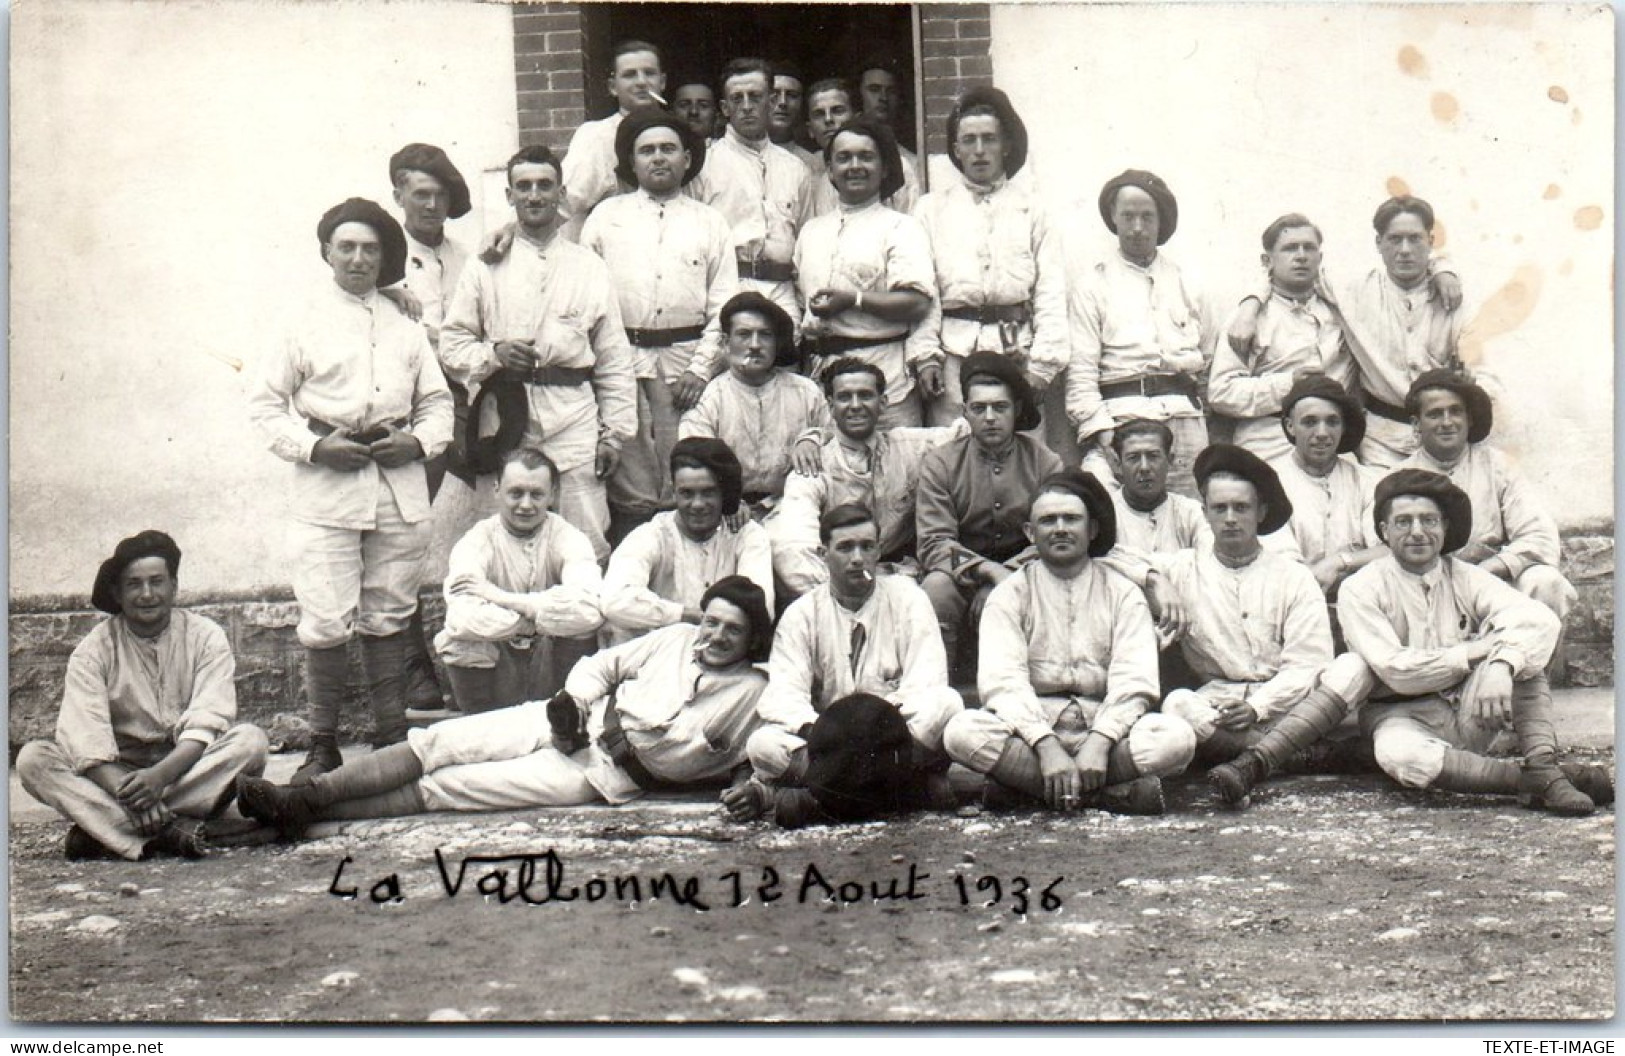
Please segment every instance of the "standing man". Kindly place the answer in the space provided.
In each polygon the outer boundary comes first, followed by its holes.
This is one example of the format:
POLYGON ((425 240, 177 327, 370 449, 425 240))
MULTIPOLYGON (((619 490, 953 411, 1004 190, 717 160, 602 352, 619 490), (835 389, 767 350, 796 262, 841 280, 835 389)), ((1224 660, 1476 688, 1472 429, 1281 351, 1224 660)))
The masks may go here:
POLYGON ((839 211, 810 219, 794 247, 798 285, 807 307, 802 330, 812 353, 807 372, 816 377, 837 358, 851 354, 878 367, 889 381, 881 428, 922 425, 923 408, 914 375, 928 391, 941 388, 941 350, 907 341, 915 325, 926 317, 936 294, 930 242, 919 222, 882 204, 901 186, 901 168, 895 141, 887 125, 862 117, 854 119, 833 136, 825 155, 841 204, 839 211))
POLYGON ((921 584, 932 605, 955 675, 969 674, 975 663, 959 655, 962 628, 993 588, 1013 574, 1009 563, 1028 546, 1024 527, 1038 482, 1063 467, 1058 457, 1026 433, 1039 423, 1039 410, 1022 371, 1009 357, 983 351, 967 358, 960 378, 970 436, 953 440, 927 453, 920 464, 916 517, 919 558, 924 575, 921 584))
POLYGON ((607 91, 617 102, 617 112, 609 117, 583 123, 572 136, 560 169, 565 193, 562 202, 568 221, 562 228, 567 239, 575 241, 588 215, 600 201, 632 185, 618 181, 615 136, 620 123, 631 113, 662 107, 666 80, 660 48, 643 40, 626 40, 615 46, 607 91))
POLYGON ((275 455, 294 464, 293 522, 289 531, 294 593, 301 609, 297 635, 305 648, 314 745, 296 781, 339 766, 338 711, 348 683, 347 642, 359 633, 375 722, 375 744, 388 746, 405 738, 405 643, 430 537, 428 489, 424 463, 447 447, 453 426, 452 398, 424 330, 376 291, 399 281, 405 274, 406 242, 400 226, 374 202, 353 198, 326 211, 317 227, 318 242, 333 279, 299 312, 282 343, 267 357, 261 378, 249 398, 250 416, 275 455))
POLYGON ((553 696, 575 658, 591 653, 597 642, 591 636, 602 623, 600 604, 602 577, 588 539, 550 509, 558 475, 550 459, 537 448, 522 447, 504 456, 496 481, 498 514, 475 525, 453 548, 448 565, 445 626, 435 640, 461 711, 470 714, 553 696))
POLYGON ((1270 295, 1258 317, 1258 331, 1250 351, 1243 356, 1226 343, 1215 349, 1208 387, 1212 410, 1236 419, 1235 442, 1267 461, 1278 462, 1290 456, 1290 447, 1280 427, 1281 402, 1300 373, 1323 373, 1352 393, 1361 385, 1359 367, 1349 351, 1337 311, 1315 291, 1320 270, 1322 237, 1319 228, 1301 214, 1287 214, 1273 221, 1264 231, 1262 261, 1269 274, 1270 295))
POLYGON ((1194 756, 1196 736, 1181 719, 1151 711, 1159 696, 1156 637, 1148 609, 1135 585, 1091 559, 1103 557, 1115 544, 1114 512, 1105 488, 1090 475, 1071 468, 1051 475, 1038 485, 1025 530, 1039 555, 993 590, 981 618, 978 686, 983 708, 959 713, 943 735, 951 758, 1012 790, 1061 811, 1086 805, 1123 813, 1162 814, 1164 807, 1160 777, 1181 772, 1194 756))
POLYGON ((810 188, 808 168, 791 153, 770 141, 767 116, 771 107, 772 71, 762 59, 742 58, 730 61, 722 71, 722 110, 728 126, 710 154, 706 174, 690 188, 690 194, 718 210, 729 223, 742 289, 753 290, 770 298, 794 318, 801 313, 795 290, 792 258, 798 232, 810 212, 810 188))
POLYGON ((810 167, 814 154, 800 144, 804 131, 804 93, 805 83, 799 71, 791 64, 782 60, 771 63, 773 71, 771 102, 768 118, 768 129, 771 140, 791 153, 810 167))
POLYGON ((677 436, 679 415, 694 406, 715 370, 722 342, 717 316, 737 287, 737 269, 726 222, 716 210, 680 193, 703 169, 706 146, 678 118, 659 110, 645 110, 627 117, 616 131, 617 175, 638 190, 608 199, 587 220, 580 243, 601 257, 612 275, 627 338, 632 346, 638 387, 638 430, 625 446, 621 461, 608 486, 608 500, 618 528, 617 538, 671 503, 670 481, 665 468, 677 436))
POLYGON ((708 143, 716 137, 718 109, 716 94, 710 85, 699 81, 692 81, 679 85, 672 96, 672 109, 696 135, 708 143))
POLYGON ((26 743, 16 759, 17 774, 27 792, 73 822, 63 847, 66 859, 116 858, 139 860, 156 852, 197 859, 207 852, 202 822, 219 814, 230 804, 237 775, 262 773, 267 752, 267 735, 251 724, 236 724, 235 667, 229 642, 222 628, 206 618, 175 608, 181 550, 166 533, 150 530, 122 540, 96 573, 91 603, 112 617, 94 628, 70 655, 54 739, 26 743))
MULTIPOLYGON (((558 512, 589 539, 600 562, 610 551, 606 536, 609 520, 605 484, 618 467, 622 448, 637 430, 637 394, 633 357, 606 265, 595 253, 560 238, 558 204, 563 193, 558 162, 545 146, 530 146, 507 162, 507 198, 517 217, 516 235, 506 256, 493 263, 470 261, 455 294, 442 332, 440 358, 448 374, 469 390, 473 404, 471 428, 481 428, 479 389, 517 391, 525 409, 522 435, 514 445, 538 446, 558 466, 558 512)), ((493 501, 496 489, 484 480, 483 495, 493 501)))
MULTIPOLYGON (((845 126, 859 112, 854 104, 855 94, 848 81, 840 78, 828 78, 814 83, 807 95, 808 129, 812 136, 815 148, 807 160, 811 175, 811 215, 819 216, 837 211, 840 201, 835 187, 829 178, 825 152, 835 133, 845 126)), ((898 164, 903 173, 903 185, 882 199, 885 205, 909 214, 923 193, 915 169, 902 163, 901 147, 898 164)))
POLYGON ((1035 393, 1044 394, 1066 368, 1072 352, 1068 334, 1066 283, 1059 235, 1051 232, 1046 212, 1028 184, 1010 181, 1027 163, 1028 131, 1004 92, 991 88, 975 88, 965 93, 947 119, 950 158, 964 177, 922 197, 914 214, 926 231, 934 263, 938 300, 910 338, 944 363, 936 390, 924 392, 927 424, 943 426, 963 417, 959 378, 966 356, 983 351, 1009 355, 1023 369, 1035 393))
POLYGON ((1073 357, 1067 380, 1067 413, 1076 427, 1077 442, 1084 453, 1084 467, 1101 479, 1109 479, 1115 427, 1135 418, 1164 422, 1173 437, 1169 478, 1173 491, 1194 498, 1193 459, 1208 443, 1202 398, 1203 384, 1218 335, 1210 304, 1188 274, 1161 249, 1178 227, 1178 201, 1162 178, 1144 170, 1127 170, 1103 185, 1098 202, 1100 216, 1118 241, 1118 252, 1098 263, 1074 287, 1071 301, 1073 357))
MULTIPOLYGON (((860 113, 887 126, 895 135, 905 107, 903 90, 893 62, 887 58, 870 60, 859 72, 858 81, 860 113)), ((898 149, 902 162, 905 182, 893 207, 905 212, 911 212, 919 194, 919 162, 916 154, 900 144, 898 149)))

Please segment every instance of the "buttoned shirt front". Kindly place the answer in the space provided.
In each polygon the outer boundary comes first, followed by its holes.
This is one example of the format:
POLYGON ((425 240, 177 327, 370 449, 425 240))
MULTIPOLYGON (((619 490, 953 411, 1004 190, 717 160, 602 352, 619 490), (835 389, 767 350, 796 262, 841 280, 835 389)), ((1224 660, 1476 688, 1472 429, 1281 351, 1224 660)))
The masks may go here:
POLYGON ((522 613, 463 592, 447 593, 445 631, 453 637, 465 635, 483 641, 495 641, 529 633, 573 639, 596 631, 602 623, 600 600, 602 577, 589 540, 560 516, 549 511, 536 531, 527 537, 515 536, 504 527, 499 515, 477 522, 453 547, 448 561, 448 584, 464 579, 490 584, 504 591, 525 596, 522 613))
POLYGON ((374 291, 356 297, 329 281, 296 314, 284 340, 270 352, 248 399, 250 417, 274 454, 294 464, 293 518, 312 525, 359 530, 375 528, 379 486, 388 486, 405 522, 416 523, 429 517, 429 499, 422 461, 386 469, 372 462, 358 470, 336 470, 310 461, 320 435, 312 431, 311 422, 359 434, 386 423, 401 423, 420 443, 427 461, 449 444, 453 427, 453 400, 423 328, 374 291))
POLYGON ((1145 586, 1147 573, 1152 569, 1152 555, 1172 553, 1184 549, 1211 549, 1212 534, 1199 501, 1171 492, 1152 510, 1142 511, 1130 505, 1120 487, 1108 487, 1114 508, 1116 533, 1115 545, 1105 559, 1115 568, 1141 587, 1145 586))
POLYGON ((1140 591, 1127 579, 1092 560, 1074 577, 1059 577, 1041 561, 1033 561, 993 589, 984 608, 980 624, 978 688, 985 708, 1009 722, 1030 746, 1054 732, 1039 702, 1040 697, 1075 696, 1099 705, 1090 727, 1117 743, 1159 696, 1157 643, 1149 611, 1140 591))
POLYGON ((606 265, 595 253, 555 236, 542 247, 523 237, 516 237, 508 254, 496 265, 474 259, 466 266, 443 326, 439 355, 449 375, 469 389, 471 401, 481 383, 501 366, 494 349, 501 341, 532 340, 540 365, 592 369, 591 385, 525 385, 530 415, 525 439, 536 440, 563 473, 593 461, 600 439, 617 446, 637 430, 636 384, 632 354, 606 265))
POLYGON ((790 452, 797 437, 807 430, 833 428, 828 405, 818 384, 803 376, 776 368, 761 386, 747 385, 730 371, 713 379, 696 405, 681 416, 678 437, 714 437, 725 441, 738 457, 744 470, 743 491, 747 494, 781 495, 790 469, 790 452))
POLYGON ((581 244, 602 257, 613 279, 624 326, 635 329, 662 330, 703 326, 702 337, 665 348, 633 346, 636 376, 674 381, 686 369, 707 380, 714 374, 722 346, 718 313, 738 287, 737 265, 726 221, 716 210, 682 194, 662 201, 641 190, 605 200, 589 217, 582 231, 581 244))
POLYGON ((963 357, 978 351, 1008 352, 999 324, 944 316, 944 310, 1028 304, 1031 319, 1014 328, 1025 359, 1023 366, 1047 383, 1066 368, 1072 355, 1063 257, 1058 233, 1051 232, 1046 212, 1028 183, 1004 181, 988 188, 958 179, 922 198, 913 213, 927 234, 934 265, 938 298, 909 341, 925 347, 914 359, 943 353, 963 357))
POLYGON ((1454 464, 1447 465, 1420 448, 1398 468, 1415 468, 1445 475, 1468 495, 1472 505, 1473 521, 1470 541, 1480 544, 1505 563, 1514 579, 1531 565, 1542 564, 1557 568, 1560 560, 1560 537, 1557 524, 1521 475, 1513 469, 1505 453, 1483 442, 1470 445, 1454 464))
POLYGON ((621 632, 638 633, 682 621, 684 607, 697 607, 706 590, 719 579, 736 574, 745 575, 763 589, 770 612, 773 604, 773 581, 770 544, 765 529, 752 520, 736 532, 722 525, 705 541, 691 540, 679 530, 674 511, 665 511, 629 533, 611 556, 604 580, 603 609, 606 621, 621 632))
POLYGON ((765 138, 758 143, 747 141, 731 127, 708 147, 704 169, 689 185, 688 194, 720 211, 730 226, 732 242, 739 259, 786 263, 792 259, 797 233, 811 212, 808 168, 789 152, 765 138))
POLYGON ((439 246, 430 246, 419 241, 407 231, 406 238, 408 252, 405 277, 401 284, 416 297, 422 308, 421 322, 428 330, 432 344, 436 344, 447 306, 453 294, 468 256, 467 250, 449 237, 443 237, 439 246))
POLYGON ((117 762, 125 751, 146 757, 186 739, 209 745, 232 726, 237 716, 234 656, 224 631, 209 619, 175 608, 168 627, 153 639, 135 635, 121 615, 99 623, 69 655, 55 737, 75 773, 82 774, 99 764, 117 762))
POLYGON ((1370 548, 1381 543, 1376 533, 1373 515, 1374 490, 1378 477, 1360 465, 1351 454, 1339 455, 1328 475, 1318 476, 1307 471, 1295 455, 1274 465, 1293 510, 1288 529, 1304 562, 1313 564, 1326 557, 1370 548))
POLYGON ((1396 284, 1383 267, 1377 267, 1350 284, 1332 283, 1332 293, 1350 333, 1350 349, 1357 361, 1362 383, 1369 394, 1391 405, 1403 408, 1412 382, 1424 372, 1435 369, 1459 366, 1458 347, 1462 326, 1462 312, 1447 310, 1440 299, 1432 295, 1426 276, 1418 287, 1407 290, 1396 284))
POLYGON ((921 571, 943 571, 965 581, 970 570, 983 562, 1003 563, 1023 551, 1028 543, 1023 530, 1038 481, 1063 467, 1060 458, 1036 440, 1018 433, 1004 452, 984 451, 971 436, 957 439, 928 452, 921 461, 916 506, 916 528, 921 571))
POLYGON ((1237 419, 1236 443, 1248 448, 1257 443, 1272 449, 1286 444, 1278 423, 1283 401, 1292 386, 1294 371, 1305 370, 1325 373, 1349 391, 1359 391, 1360 377, 1357 364, 1349 352, 1334 310, 1316 295, 1298 301, 1273 291, 1258 314, 1256 335, 1251 355, 1244 360, 1225 342, 1220 341, 1214 353, 1209 388, 1211 409, 1237 419))

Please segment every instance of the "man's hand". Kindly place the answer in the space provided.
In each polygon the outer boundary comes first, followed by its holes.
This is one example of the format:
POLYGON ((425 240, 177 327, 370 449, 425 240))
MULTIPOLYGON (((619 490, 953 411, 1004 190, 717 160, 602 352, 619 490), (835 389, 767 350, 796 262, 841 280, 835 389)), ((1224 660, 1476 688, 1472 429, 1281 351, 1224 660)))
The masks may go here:
POLYGON ((1342 566, 1338 555, 1330 554, 1311 565, 1311 571, 1323 593, 1327 593, 1338 583, 1342 573, 1342 566))
POLYGON ((809 309, 817 318, 828 318, 839 314, 856 305, 857 295, 853 292, 824 288, 817 291, 808 302, 809 309))
POLYGON ((478 252, 479 260, 489 265, 500 263, 505 257, 511 248, 517 228, 515 222, 510 221, 502 227, 487 234, 478 252))
POLYGON ((740 505, 732 515, 724 515, 722 522, 724 528, 731 534, 738 534, 752 520, 748 506, 742 501, 740 505))
POLYGON ((1504 581, 1510 582, 1515 578, 1510 568, 1500 555, 1493 555, 1479 562, 1478 567, 1504 581))
POLYGON ((126 807, 126 812, 139 835, 150 837, 158 835, 173 819, 173 814, 167 806, 160 802, 155 806, 142 810, 133 810, 126 807))
POLYGON ((390 300, 405 314, 414 322, 421 322, 423 309, 421 302, 410 290, 403 286, 396 286, 391 288, 379 289, 379 294, 390 300))
POLYGON ((1259 718, 1258 714, 1252 706, 1243 702, 1235 701, 1223 703, 1217 706, 1218 714, 1215 724, 1223 728, 1234 731, 1246 730, 1258 722, 1259 718))
POLYGON ((1076 765, 1055 736, 1048 736, 1039 741, 1036 747, 1044 788, 1045 800, 1052 809, 1069 811, 1078 808, 1080 797, 1079 774, 1076 765))
POLYGON ((494 348, 494 353, 503 367, 523 373, 529 371, 536 365, 538 358, 534 348, 534 342, 526 340, 498 342, 494 348))
POLYGON ((1251 354, 1256 339, 1258 320, 1263 308, 1262 302, 1255 297, 1249 296, 1241 302, 1227 332, 1227 339, 1233 352, 1245 358, 1251 354))
POLYGON ((119 783, 116 795, 121 805, 132 814, 150 811, 162 804, 162 797, 169 784, 156 770, 156 766, 132 771, 119 783))
POLYGON ((1494 727, 1511 722, 1513 681, 1511 666, 1503 660, 1495 660, 1479 667, 1470 679, 1462 700, 1462 709, 1469 719, 1483 727, 1494 727))
POLYGON ((724 790, 720 797, 722 805, 731 820, 743 822, 757 819, 765 814, 772 797, 770 790, 753 776, 746 781, 735 784, 724 790))
POLYGON ((1459 308, 1463 301, 1463 290, 1458 276, 1449 272, 1442 272, 1433 274, 1430 284, 1431 297, 1441 303, 1447 312, 1453 312, 1459 308))
POLYGON ((1092 732, 1077 753, 1075 761, 1075 769, 1079 776, 1080 786, 1085 795, 1104 787, 1112 743, 1106 736, 1092 732))
POLYGON ((943 367, 933 361, 920 367, 917 374, 917 382, 923 397, 928 400, 934 400, 942 397, 946 392, 946 386, 943 377, 943 367))
POLYGON ((1153 571, 1146 580, 1146 592, 1159 637, 1159 643, 1164 646, 1179 639, 1188 631, 1190 624, 1190 612, 1180 594, 1160 572, 1153 571))
POLYGON ((822 455, 821 446, 816 439, 808 437, 797 441, 792 447, 790 456, 791 468, 795 473, 805 476, 819 476, 822 470, 822 455))
POLYGON ((393 468, 409 464, 422 459, 425 455, 420 441, 413 435, 390 424, 385 426, 387 431, 385 437, 371 444, 368 450, 373 461, 385 468, 393 468))
POLYGON ((684 372, 676 381, 672 382, 669 386, 675 410, 680 414, 690 410, 699 402, 707 383, 700 375, 690 372, 684 372))
POLYGON ((612 444, 600 440, 597 446, 595 458, 595 477, 600 480, 607 480, 614 474, 620 463, 621 455, 619 448, 612 444))
POLYGON ((370 448, 351 439, 340 432, 335 431, 317 441, 311 453, 311 462, 336 470, 348 472, 360 470, 372 463, 370 448))

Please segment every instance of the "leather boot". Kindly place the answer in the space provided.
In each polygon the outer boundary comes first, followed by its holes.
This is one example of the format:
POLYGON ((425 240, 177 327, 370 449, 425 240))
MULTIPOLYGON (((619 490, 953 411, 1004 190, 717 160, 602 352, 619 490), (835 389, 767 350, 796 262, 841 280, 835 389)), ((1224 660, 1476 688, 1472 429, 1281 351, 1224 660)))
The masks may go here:
POLYGON ((1085 805, 1114 813, 1132 815, 1163 815, 1166 809, 1161 780, 1155 777, 1140 777, 1129 781, 1105 786, 1092 796, 1085 797, 1085 805))
POLYGON ((408 726, 405 714, 407 675, 407 631, 384 636, 362 636, 363 660, 374 719, 373 747, 389 746, 405 740, 408 726))
POLYGON ((1559 768, 1572 784, 1598 807, 1604 807, 1614 804, 1614 786, 1606 768, 1600 765, 1566 762, 1560 764, 1559 768))
POLYGON ((336 769, 343 765, 343 760, 335 734, 314 734, 312 740, 312 744, 305 761, 288 782, 293 786, 306 786, 315 778, 325 773, 336 769))
POLYGON ((337 768, 342 762, 337 739, 339 709, 348 688, 349 666, 347 645, 341 644, 329 648, 306 648, 306 689, 310 702, 310 722, 313 730, 312 745, 306 760, 293 777, 291 783, 297 785, 304 784, 318 774, 337 768))
POLYGON ((408 673, 408 686, 406 694, 406 702, 409 709, 421 711, 438 711, 444 709, 445 701, 426 642, 420 603, 414 610, 406 632, 406 665, 408 673))
POLYGON ((1198 764, 1209 766, 1233 760, 1249 748, 1249 739, 1244 732, 1219 727, 1207 738, 1198 743, 1193 761, 1198 764))
POLYGON ((1541 810, 1565 816, 1585 816, 1593 812, 1594 802, 1575 787, 1555 761, 1555 757, 1548 752, 1526 758, 1521 769, 1518 784, 1518 800, 1525 808, 1541 810))
POLYGON ((448 664, 446 670, 451 685, 453 698, 458 709, 465 714, 475 714, 492 710, 496 705, 495 700, 497 673, 495 668, 481 668, 457 666, 448 664))
POLYGON ((303 836, 316 817, 315 795, 310 784, 281 787, 263 779, 243 774, 237 780, 238 808, 247 816, 275 830, 284 840, 296 840, 303 836))
POLYGON ((1231 761, 1213 768, 1207 773, 1207 780, 1223 802, 1234 807, 1245 807, 1248 796, 1253 787, 1268 775, 1268 768, 1257 753, 1249 749, 1243 752, 1231 761))

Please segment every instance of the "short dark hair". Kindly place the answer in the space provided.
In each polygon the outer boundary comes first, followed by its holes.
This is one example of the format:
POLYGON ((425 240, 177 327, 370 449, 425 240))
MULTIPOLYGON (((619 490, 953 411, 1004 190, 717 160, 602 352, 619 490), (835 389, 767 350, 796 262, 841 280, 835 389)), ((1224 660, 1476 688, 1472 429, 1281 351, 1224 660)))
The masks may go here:
POLYGON ((724 66, 718 83, 725 95, 726 83, 732 78, 760 72, 766 77, 768 89, 771 90, 774 71, 771 65, 764 59, 752 57, 739 57, 731 60, 724 66))
POLYGON ((658 64, 664 73, 664 58, 662 50, 656 45, 648 41, 637 39, 628 39, 620 42, 614 47, 611 58, 611 68, 613 72, 617 59, 624 55, 642 52, 648 52, 654 54, 658 64))
POLYGON ((1392 197, 1382 203, 1377 209, 1373 217, 1373 226, 1376 233, 1380 236, 1386 233, 1388 227, 1398 215, 1409 214, 1417 217, 1429 233, 1433 232, 1435 221, 1434 211, 1429 203, 1417 197, 1406 195, 1392 197))
POLYGON ((858 65, 855 74, 855 80, 861 82, 862 76, 872 70, 878 70, 889 73, 901 83, 902 77, 898 69, 898 65, 893 57, 885 55, 876 54, 865 57, 858 65))
POLYGON ((496 476, 500 480, 508 465, 516 463, 529 471, 545 467, 549 472, 551 484, 556 487, 559 480, 559 470, 554 461, 539 447, 528 445, 522 445, 501 456, 496 476))
POLYGON ((772 73, 772 78, 787 77, 796 81, 805 87, 806 80, 795 63, 784 59, 776 59, 769 62, 772 73))
POLYGON ((1121 459, 1127 439, 1137 436, 1151 435, 1157 438, 1165 453, 1171 455, 1174 439, 1172 431, 1164 422, 1145 419, 1133 419, 1114 429, 1112 448, 1121 459))
POLYGON ((823 385, 826 396, 832 397, 834 393, 834 379, 838 376, 847 374, 862 373, 868 374, 874 378, 878 392, 884 395, 886 388, 886 381, 884 373, 878 366, 849 355, 838 359, 826 369, 823 379, 823 385))
POLYGON ((506 165, 506 178, 510 187, 512 186, 513 172, 514 168, 521 164, 530 164, 549 165, 553 167, 556 175, 562 180, 562 166, 556 155, 546 145, 536 144, 522 148, 509 159, 506 165))
POLYGON ((957 139, 959 126, 964 118, 978 116, 990 116, 998 121, 1001 136, 1006 134, 1003 117, 995 107, 989 103, 976 103, 963 109, 957 107, 950 112, 947 125, 948 141, 951 146, 957 139))
POLYGON ((1307 227, 1315 231, 1318 241, 1324 243, 1324 237, 1320 228, 1301 213, 1289 213, 1275 219, 1264 231, 1262 237, 1263 250, 1271 252, 1282 233, 1289 228, 1307 227))
POLYGON ((805 90, 805 99, 810 104, 812 99, 819 94, 831 91, 841 91, 847 98, 849 106, 853 99, 853 87, 847 79, 839 77, 828 77, 816 81, 805 90))
POLYGON ((823 514, 819 523, 819 536, 821 545, 827 545, 835 531, 863 524, 875 524, 878 533, 878 520, 869 507, 859 503, 844 503, 833 508, 823 514))

